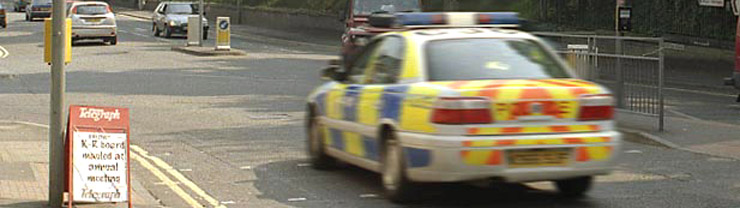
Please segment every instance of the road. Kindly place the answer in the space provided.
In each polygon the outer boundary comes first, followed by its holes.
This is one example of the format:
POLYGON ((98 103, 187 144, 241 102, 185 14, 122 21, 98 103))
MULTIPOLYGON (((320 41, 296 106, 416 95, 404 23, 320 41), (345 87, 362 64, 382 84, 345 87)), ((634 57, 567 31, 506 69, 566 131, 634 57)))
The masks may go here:
MULTIPOLYGON (((234 37, 232 46, 248 52, 245 57, 198 57, 172 52, 170 46, 184 44, 185 40, 156 38, 150 34, 150 22, 118 15, 119 45, 113 46, 92 42, 73 47, 73 61, 67 68, 67 103, 129 107, 132 112, 132 143, 143 150, 133 152, 152 166, 142 165, 141 160, 132 161, 134 176, 166 207, 191 207, 193 202, 185 199, 190 196, 197 203, 212 208, 214 203, 229 207, 399 207, 382 198, 379 175, 358 168, 346 167, 332 171, 317 171, 309 167, 304 152, 303 113, 305 96, 322 81, 318 77, 320 70, 337 52, 335 47, 249 36, 234 37), (157 171, 164 174, 170 183, 157 176, 157 171)), ((600 177, 592 192, 582 200, 558 199, 549 183, 534 183, 522 185, 495 184, 491 186, 460 184, 432 186, 423 193, 425 200, 410 207, 492 207, 740 207, 740 161, 633 143, 626 143, 615 174, 600 177)), ((42 62, 42 22, 24 22, 22 13, 10 13, 9 28, 0 30, 0 45, 11 53, 0 61, 0 119, 44 124, 48 123, 49 67, 42 62)), ((739 111, 727 96, 674 91, 667 93, 672 110, 690 116, 720 121, 735 122, 731 116, 739 111)))

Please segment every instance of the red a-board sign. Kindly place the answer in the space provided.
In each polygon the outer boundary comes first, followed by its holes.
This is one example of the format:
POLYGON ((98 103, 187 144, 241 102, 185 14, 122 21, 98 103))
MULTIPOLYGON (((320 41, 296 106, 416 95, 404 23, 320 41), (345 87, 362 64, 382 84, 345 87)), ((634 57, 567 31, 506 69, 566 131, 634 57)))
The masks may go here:
POLYGON ((131 197, 129 151, 129 137, 130 133, 129 118, 129 112, 127 108, 111 107, 83 106, 71 105, 69 112, 69 118, 67 128, 67 190, 69 194, 68 207, 72 207, 72 203, 76 202, 97 203, 112 203, 127 202, 131 208, 131 197))

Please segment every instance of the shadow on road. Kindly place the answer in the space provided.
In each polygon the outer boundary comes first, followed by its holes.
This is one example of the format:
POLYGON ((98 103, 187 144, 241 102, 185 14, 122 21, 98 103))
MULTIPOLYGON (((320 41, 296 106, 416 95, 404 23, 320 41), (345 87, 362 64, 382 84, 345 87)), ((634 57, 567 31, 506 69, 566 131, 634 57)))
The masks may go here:
MULTIPOLYGON (((346 165, 337 169, 328 171, 319 171, 307 166, 307 162, 300 160, 291 160, 271 163, 256 167, 254 172, 259 179, 254 185, 263 193, 262 197, 285 203, 291 206, 304 207, 386 207, 401 206, 392 203, 383 197, 379 174, 352 166, 346 165), (291 198, 298 197, 307 198, 301 202, 291 202, 291 198)), ((583 199, 567 199, 561 197, 551 190, 539 190, 520 184, 502 184, 496 183, 487 187, 458 183, 452 184, 424 184, 417 202, 403 205, 406 207, 548 207, 558 206, 571 207, 589 207, 594 206, 587 197, 583 199)))

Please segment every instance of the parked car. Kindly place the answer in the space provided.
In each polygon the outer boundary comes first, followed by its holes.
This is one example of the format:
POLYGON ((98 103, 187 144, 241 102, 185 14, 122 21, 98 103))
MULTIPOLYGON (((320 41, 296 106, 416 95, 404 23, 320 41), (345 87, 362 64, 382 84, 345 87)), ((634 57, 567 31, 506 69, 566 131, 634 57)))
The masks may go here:
POLYGON ((26 21, 32 21, 36 18, 48 18, 51 16, 52 4, 52 0, 32 0, 31 3, 26 6, 26 21))
MULTIPOLYGON (((190 16, 199 14, 198 5, 190 2, 161 2, 156 8, 152 20, 152 29, 154 36, 158 36, 162 35, 168 38, 175 34, 187 34, 188 17, 190 16)), ((203 39, 207 39, 209 26, 206 18, 202 18, 203 26, 203 39)))
POLYGON ((68 12, 68 16, 72 21, 72 42, 85 39, 101 39, 111 45, 117 45, 117 28, 116 19, 109 5, 105 2, 93 1, 87 1, 85 2, 73 2, 69 7, 68 12))
POLYGON ((14 11, 17 12, 25 12, 27 6, 30 2, 30 0, 16 0, 14 3, 14 11))
POLYGON ((7 26, 7 12, 5 8, 1 3, 0 5, 0 25, 2 28, 6 28, 7 26))

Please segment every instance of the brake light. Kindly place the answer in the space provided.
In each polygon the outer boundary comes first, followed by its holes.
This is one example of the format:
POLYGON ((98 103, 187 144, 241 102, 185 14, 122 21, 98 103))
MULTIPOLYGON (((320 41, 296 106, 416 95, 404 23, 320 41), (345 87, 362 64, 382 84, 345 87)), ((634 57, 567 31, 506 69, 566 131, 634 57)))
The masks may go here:
POLYGON ((579 116, 579 120, 582 121, 605 120, 609 120, 613 119, 614 109, 613 105, 614 101, 611 95, 605 94, 607 95, 585 95, 580 98, 580 102, 581 106, 579 116))
POLYGON ((106 9, 108 13, 112 12, 111 7, 110 9, 110 5, 106 5, 106 9))
POLYGON ((493 122, 490 107, 490 102, 487 98, 473 97, 444 97, 437 100, 432 114, 432 122, 439 124, 448 124, 452 125, 459 124, 484 124, 493 122))
POLYGON ((73 7, 71 11, 72 14, 77 14, 77 7, 73 7))

